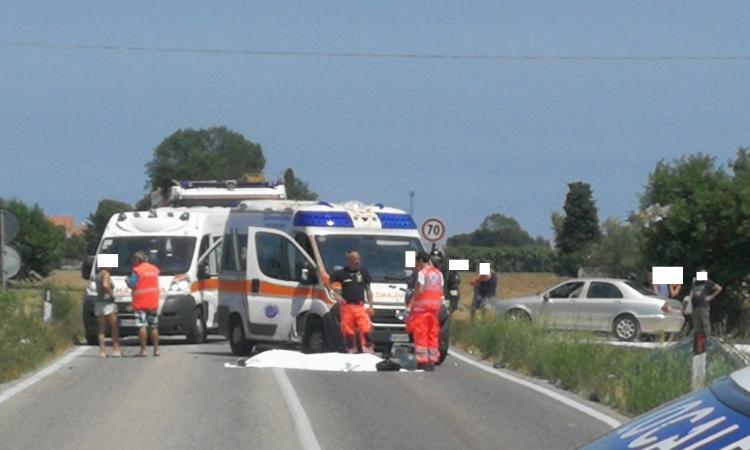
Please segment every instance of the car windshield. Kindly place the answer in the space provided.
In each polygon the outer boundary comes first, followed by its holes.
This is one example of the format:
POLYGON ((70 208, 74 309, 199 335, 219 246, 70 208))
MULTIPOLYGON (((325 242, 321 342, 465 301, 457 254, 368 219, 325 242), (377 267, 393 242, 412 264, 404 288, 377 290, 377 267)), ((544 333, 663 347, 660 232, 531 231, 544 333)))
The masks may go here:
POLYGON ((362 266, 368 270, 375 282, 406 282, 413 271, 405 268, 405 259, 404 252, 409 251, 419 252, 423 250, 420 240, 416 238, 361 235, 330 235, 328 236, 317 236, 316 241, 325 267, 330 273, 343 267, 346 263, 346 252, 354 249, 360 253, 362 260, 362 266))
POLYGON ((129 275, 132 271, 130 259, 135 252, 142 251, 147 255, 148 261, 160 268, 161 275, 174 275, 184 273, 189 270, 193 256, 196 239, 192 237, 140 237, 106 238, 102 240, 99 254, 118 254, 118 267, 112 269, 111 275, 129 275))
POLYGON ((641 285, 632 281, 626 281, 625 284, 627 285, 638 292, 643 295, 654 297, 658 297, 657 293, 652 291, 641 285))

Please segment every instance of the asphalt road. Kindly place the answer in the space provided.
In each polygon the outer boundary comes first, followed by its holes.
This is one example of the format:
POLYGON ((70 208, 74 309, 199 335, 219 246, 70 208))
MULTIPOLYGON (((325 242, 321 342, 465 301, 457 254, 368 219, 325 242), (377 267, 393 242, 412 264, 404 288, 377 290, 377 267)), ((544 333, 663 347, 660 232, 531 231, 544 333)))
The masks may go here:
MULTIPOLYGON (((116 448, 139 449, 273 448, 372 449, 394 448, 427 449, 573 449, 612 429, 607 425, 556 400, 450 357, 435 373, 340 373, 274 369, 224 368, 225 362, 236 362, 225 341, 198 345, 164 345, 161 358, 101 359, 93 347, 58 370, 0 404, 0 447, 11 449, 97 449, 116 448)), ((125 352, 133 354, 137 348, 128 345, 125 352)))

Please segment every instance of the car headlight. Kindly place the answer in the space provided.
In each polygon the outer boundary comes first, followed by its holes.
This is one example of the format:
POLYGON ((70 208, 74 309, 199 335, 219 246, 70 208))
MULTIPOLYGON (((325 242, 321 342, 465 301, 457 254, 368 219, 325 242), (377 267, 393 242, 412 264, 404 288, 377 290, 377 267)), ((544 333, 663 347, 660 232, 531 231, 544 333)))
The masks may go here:
POLYGON ((169 289, 169 293, 175 294, 176 293, 186 293, 190 291, 191 284, 188 278, 186 277, 180 279, 174 279, 171 284, 169 289))

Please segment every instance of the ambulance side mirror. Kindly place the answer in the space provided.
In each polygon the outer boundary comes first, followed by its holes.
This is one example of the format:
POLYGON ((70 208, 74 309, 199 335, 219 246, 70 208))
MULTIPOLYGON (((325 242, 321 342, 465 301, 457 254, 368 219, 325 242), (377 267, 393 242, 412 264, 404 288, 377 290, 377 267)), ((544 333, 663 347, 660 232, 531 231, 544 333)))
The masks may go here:
POLYGON ((210 278, 209 267, 207 260, 206 262, 200 264, 198 268, 197 275, 198 279, 206 279, 210 278))
POLYGON ((318 278, 316 273, 314 269, 307 267, 302 267, 300 275, 300 282, 305 285, 314 285, 318 283, 318 278))
POLYGON ((85 260, 83 262, 81 269, 81 276, 84 280, 88 280, 90 277, 91 271, 93 266, 94 258, 96 257, 91 256, 87 256, 85 260))

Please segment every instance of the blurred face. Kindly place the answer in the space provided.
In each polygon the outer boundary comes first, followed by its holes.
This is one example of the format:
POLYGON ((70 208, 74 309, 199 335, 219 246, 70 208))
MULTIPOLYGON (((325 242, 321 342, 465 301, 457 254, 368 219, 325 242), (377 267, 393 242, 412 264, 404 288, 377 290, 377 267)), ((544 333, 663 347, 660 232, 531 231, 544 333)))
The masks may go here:
POLYGON ((350 270, 355 271, 359 270, 361 265, 361 258, 358 252, 352 252, 348 254, 347 259, 347 266, 350 270))

